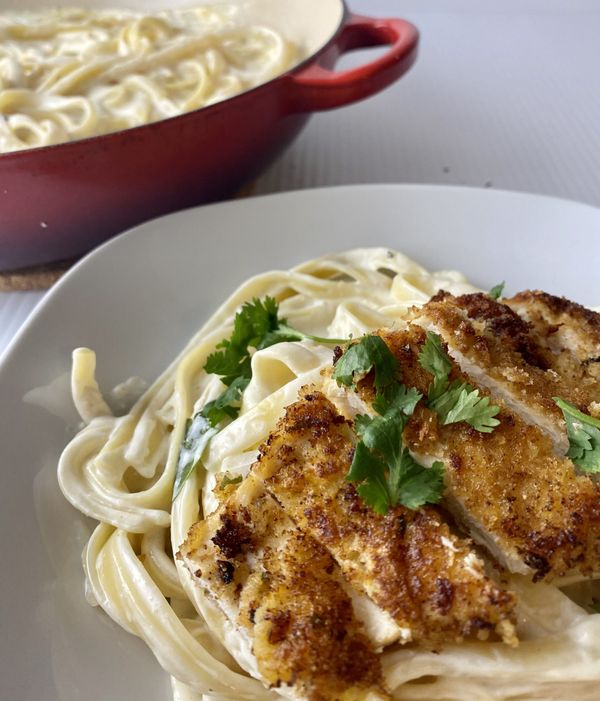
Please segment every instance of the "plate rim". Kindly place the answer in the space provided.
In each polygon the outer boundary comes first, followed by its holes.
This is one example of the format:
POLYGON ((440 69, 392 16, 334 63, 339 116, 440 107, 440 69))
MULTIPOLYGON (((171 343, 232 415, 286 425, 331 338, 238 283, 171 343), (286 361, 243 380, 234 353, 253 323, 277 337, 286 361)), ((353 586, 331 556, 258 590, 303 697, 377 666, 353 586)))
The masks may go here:
POLYGON ((0 374, 24 336, 56 294, 88 265, 90 261, 121 245, 123 241, 136 236, 144 236, 144 230, 178 218, 199 215, 203 212, 223 208, 230 209, 243 208, 250 202, 266 202, 276 199, 311 197, 326 192, 399 190, 409 192, 418 192, 429 191, 433 193, 454 192, 476 197, 506 198, 516 200, 552 203, 589 211, 600 217, 600 207, 582 201, 540 193, 533 193, 525 191, 451 184, 381 182, 383 183, 364 183, 293 189, 280 192, 265 193, 237 199, 226 200, 194 206, 166 214, 149 220, 123 231, 89 251, 68 270, 43 296, 34 307, 17 332, 0 355, 0 374))

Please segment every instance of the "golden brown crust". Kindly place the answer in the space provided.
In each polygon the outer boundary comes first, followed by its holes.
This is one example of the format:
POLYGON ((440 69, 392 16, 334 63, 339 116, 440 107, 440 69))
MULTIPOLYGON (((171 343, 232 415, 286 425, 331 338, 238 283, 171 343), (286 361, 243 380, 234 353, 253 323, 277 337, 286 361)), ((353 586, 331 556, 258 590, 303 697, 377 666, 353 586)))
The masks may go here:
POLYGON ((501 304, 482 292, 456 297, 442 292, 415 313, 416 317, 434 325, 451 347, 479 368, 491 381, 504 388, 516 402, 522 404, 534 423, 538 420, 547 421, 556 432, 564 433, 562 414, 552 398, 558 396, 571 402, 584 412, 593 413, 593 403, 600 401, 600 386, 597 381, 600 376, 600 322, 597 314, 565 299, 537 292, 524 292, 501 304))
POLYGON ((539 291, 524 291, 503 302, 521 316, 527 323, 538 344, 546 351, 550 359, 550 367, 571 382, 583 385, 593 401, 600 402, 600 315, 563 297, 558 297, 539 291))
MULTIPOLYGON (((490 433, 480 433, 464 422, 445 426, 439 424, 435 415, 421 404, 417 408, 405 431, 405 439, 413 451, 441 459, 445 462, 448 493, 459 502, 464 510, 507 555, 507 559, 518 558, 534 571, 536 579, 562 574, 573 568, 585 574, 600 566, 600 490, 588 477, 576 475, 571 462, 556 455, 549 438, 536 427, 527 424, 504 406, 498 416, 501 424, 490 433)), ((418 356, 426 337, 422 328, 413 325, 406 331, 381 334, 399 362, 405 383, 426 394, 431 377, 418 363, 418 356)), ((454 364, 451 377, 478 385, 454 364)), ((480 388, 481 395, 489 394, 480 388)))
POLYGON ((504 303, 510 306, 514 304, 536 304, 544 314, 548 323, 553 324, 575 322, 597 343, 600 343, 600 314, 564 297, 560 297, 538 290, 526 290, 509 299, 505 299, 504 303))
POLYGON ((561 396, 580 405, 585 398, 569 390, 559 376, 548 370, 548 363, 544 353, 528 336, 526 324, 512 310, 482 294, 456 297, 446 294, 433 299, 420 310, 416 310, 417 321, 434 327, 450 345, 453 352, 458 352, 481 370, 494 382, 504 387, 534 413, 542 412, 558 425, 562 419, 560 411, 553 400, 553 396, 561 396))
POLYGON ((261 668, 271 683, 301 684, 309 700, 336 699, 348 689, 354 687, 365 689, 381 687, 382 679, 379 658, 371 649, 355 618, 351 602, 338 582, 331 577, 335 564, 330 555, 309 536, 296 531, 284 552, 268 551, 263 561, 269 579, 268 588, 261 599, 255 615, 255 634, 254 651, 261 668))
MULTIPOLYGON (((453 536, 438 510, 432 507, 414 511, 401 507, 391 509, 386 516, 380 516, 362 502, 353 486, 345 480, 352 458, 354 448, 349 427, 330 402, 319 392, 307 391, 301 400, 286 408, 286 414, 261 450, 259 461, 253 469, 301 530, 308 532, 332 553, 347 580, 391 615, 413 640, 434 645, 446 641, 458 641, 471 636, 481 637, 498 626, 511 620, 514 603, 513 595, 500 589, 483 574, 483 567, 469 543, 453 536)), ((502 626, 508 640, 513 638, 512 625, 502 626)))
POLYGON ((336 577, 337 567, 328 552, 310 537, 297 530, 278 505, 250 475, 213 515, 193 526, 180 550, 180 556, 197 582, 215 598, 230 620, 248 635, 261 677, 272 687, 293 686, 298 695, 311 701, 361 700, 374 691, 379 699, 388 698, 383 688, 380 661, 355 617, 351 600, 336 577))

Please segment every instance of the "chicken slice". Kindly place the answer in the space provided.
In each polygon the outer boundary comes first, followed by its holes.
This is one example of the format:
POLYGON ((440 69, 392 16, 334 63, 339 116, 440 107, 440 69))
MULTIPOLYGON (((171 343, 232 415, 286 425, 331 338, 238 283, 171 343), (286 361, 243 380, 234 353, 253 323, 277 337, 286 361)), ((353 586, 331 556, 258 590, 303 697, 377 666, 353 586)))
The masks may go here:
MULTIPOLYGON (((492 401, 500 405, 499 424, 491 433, 480 433, 464 422, 442 426, 436 414, 426 408, 424 401, 420 402, 408 423, 404 436, 409 448, 422 461, 443 460, 446 470, 446 501, 449 508, 476 540, 486 546, 494 557, 510 571, 534 575, 535 580, 561 575, 574 569, 587 576, 600 565, 600 488, 585 476, 576 474, 570 461, 555 454, 549 438, 538 428, 525 422, 514 412, 492 396, 492 401)), ((380 333, 399 362, 404 384, 416 387, 425 397, 432 378, 419 364, 418 356, 426 340, 426 332, 412 323, 405 331, 380 333)), ((477 387, 472 375, 466 377, 454 362, 449 379, 468 382, 477 387)), ((479 388, 482 396, 488 392, 479 388)))
MULTIPOLYGON (((586 362, 578 361, 573 351, 561 344, 575 335, 565 330, 560 333, 555 344, 551 339, 553 328, 538 321, 537 327, 529 321, 528 315, 519 316, 527 305, 524 301, 532 295, 542 295, 537 299, 549 299, 561 300, 542 293, 523 293, 515 298, 523 301, 508 304, 500 303, 481 293, 464 295, 457 298, 442 291, 420 309, 415 310, 414 319, 420 325, 441 335, 448 345, 450 353, 462 369, 478 383, 499 397, 525 421, 538 426, 549 435, 558 454, 565 455, 569 446, 562 412, 554 401, 554 397, 560 397, 574 404, 585 413, 600 414, 600 387, 584 365, 593 365, 595 354, 600 352, 595 335, 590 335, 585 345, 591 355, 585 355, 586 362)), ((572 327, 578 328, 579 339, 594 328, 591 320, 595 314, 563 299, 563 321, 572 312, 572 327)), ((530 315, 535 316, 534 304, 530 304, 530 315)))
POLYGON ((499 398, 526 421, 538 426, 549 435, 558 454, 564 455, 569 447, 562 415, 552 397, 559 396, 580 405, 582 397, 572 394, 556 372, 551 370, 547 354, 531 338, 528 325, 513 310, 482 293, 456 297, 442 291, 421 308, 415 311, 415 322, 439 334, 448 345, 450 354, 464 372, 499 398))
POLYGON ((308 536, 299 531, 257 480, 250 476, 235 489, 212 515, 192 526, 179 554, 195 581, 216 601, 237 634, 238 662, 248 671, 289 698, 313 701, 381 701, 389 699, 383 687, 380 661, 355 614, 352 601, 341 583, 335 563, 327 551, 308 536))
POLYGON ((596 403, 600 401, 600 314, 562 297, 558 297, 539 291, 525 291, 502 301, 527 322, 538 344, 544 348, 551 363, 551 367, 560 375, 579 385, 584 385, 586 390, 596 403))
POLYGON ((349 424, 322 392, 306 389, 301 399, 287 408, 276 429, 262 447, 253 472, 301 530, 309 534, 332 554, 348 582, 389 613, 405 632, 404 639, 434 646, 444 642, 457 641, 473 636, 483 639, 493 630, 508 643, 516 644, 513 613, 515 597, 499 587, 485 575, 483 563, 470 543, 453 535, 439 510, 431 506, 415 511, 399 506, 382 516, 365 506, 353 486, 345 480, 352 459, 355 440, 349 424))

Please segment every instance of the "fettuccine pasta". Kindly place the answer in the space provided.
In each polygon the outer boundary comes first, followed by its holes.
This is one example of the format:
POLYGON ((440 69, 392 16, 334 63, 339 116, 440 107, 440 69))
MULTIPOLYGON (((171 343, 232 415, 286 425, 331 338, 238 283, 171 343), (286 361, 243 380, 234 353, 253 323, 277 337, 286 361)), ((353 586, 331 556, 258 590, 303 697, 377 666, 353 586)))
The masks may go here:
MULTIPOLYGON (((203 371, 204 363, 219 341, 230 336, 234 315, 244 301, 269 295, 279 301, 281 314, 294 327, 319 336, 345 338, 400 324, 411 306, 424 304, 439 288, 458 295, 475 289, 457 272, 430 273, 398 252, 378 248, 355 250, 314 260, 287 271, 268 272, 244 283, 203 326, 175 360, 124 416, 111 416, 94 380, 91 351, 79 349, 74 352, 73 393, 86 425, 65 450, 59 464, 59 483, 66 497, 76 508, 99 522, 83 553, 88 598, 130 633, 142 637, 172 679, 174 698, 183 701, 227 701, 278 698, 245 670, 252 667, 220 612, 174 557, 192 524, 215 509, 214 487, 221 474, 245 475, 256 458, 258 445, 266 439, 287 406, 297 399, 299 388, 317 380, 323 368, 331 365, 332 348, 309 341, 280 343, 253 354, 252 379, 244 393, 240 415, 213 437, 199 467, 184 484, 180 495, 172 502, 175 472, 187 419, 223 390, 218 378, 203 371)), ((534 584, 517 574, 507 580, 519 599, 518 630, 520 645, 515 648, 491 641, 450 644, 434 652, 412 645, 391 645, 381 654, 386 685, 398 700, 480 701, 559 700, 576 693, 579 699, 596 700, 600 683, 600 616, 588 613, 576 603, 577 581, 568 581, 571 597, 562 592, 560 584, 534 584)))
POLYGON ((49 145, 133 127, 184 113, 218 102, 262 83, 284 72, 299 60, 300 48, 270 27, 245 23, 241 7, 221 5, 163 11, 148 15, 123 9, 105 10, 65 9, 0 14, 0 153, 49 145))

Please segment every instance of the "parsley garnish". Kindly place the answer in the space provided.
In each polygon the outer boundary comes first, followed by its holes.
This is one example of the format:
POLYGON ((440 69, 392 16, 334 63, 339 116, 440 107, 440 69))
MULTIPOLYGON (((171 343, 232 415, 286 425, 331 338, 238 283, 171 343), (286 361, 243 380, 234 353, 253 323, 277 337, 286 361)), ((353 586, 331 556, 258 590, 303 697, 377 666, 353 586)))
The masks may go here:
POLYGON ((569 447, 567 455, 582 471, 589 473, 600 473, 600 421, 580 411, 572 404, 558 397, 553 397, 554 401, 562 411, 566 424, 569 447))
POLYGON ((427 406, 436 412, 442 424, 446 425, 463 421, 467 423, 480 432, 490 432, 500 423, 498 419, 494 418, 500 411, 499 407, 490 403, 490 397, 479 397, 479 389, 474 389, 469 383, 449 380, 452 364, 443 347, 441 337, 433 332, 427 332, 427 339, 419 355, 419 364, 435 377, 429 388, 427 406))
POLYGON ((256 298, 242 306, 234 320, 234 328, 231 337, 220 342, 217 346, 218 350, 209 356, 204 367, 207 373, 220 375, 224 384, 230 386, 239 378, 251 380, 251 348, 260 350, 284 341, 310 340, 322 343, 346 343, 348 339, 326 339, 301 332, 289 326, 286 319, 278 317, 278 304, 274 298, 266 297, 263 301, 256 298))
POLYGON ((488 296, 497 301, 501 297, 502 297, 505 285, 504 281, 499 284, 492 287, 490 291, 488 292, 488 296))
POLYGON ((359 438, 346 480, 357 483, 357 492, 368 506, 381 515, 385 515, 390 507, 400 504, 414 510, 426 503, 435 503, 442 497, 444 466, 438 461, 430 468, 426 468, 415 461, 404 444, 402 435, 407 422, 422 396, 415 388, 408 388, 401 383, 398 361, 380 337, 370 335, 363 338, 349 347, 336 364, 334 377, 340 385, 353 386, 368 373, 373 371, 376 394, 373 405, 379 416, 358 415, 355 420, 355 427, 359 438))
POLYGON ((251 359, 253 350, 260 350, 284 341, 311 340, 320 343, 346 343, 348 339, 326 339, 301 332, 288 325, 286 320, 278 316, 279 309, 277 301, 269 296, 262 300, 255 298, 250 302, 245 303, 235 317, 232 335, 218 344, 215 352, 209 355, 203 369, 209 374, 218 374, 226 388, 216 399, 208 403, 188 421, 179 456, 173 492, 173 500, 177 497, 183 485, 196 468, 209 441, 223 426, 226 421, 236 418, 239 413, 241 396, 252 378, 251 359))
POLYGON ((211 438, 218 432, 217 428, 212 426, 209 420, 203 416, 201 412, 197 412, 192 419, 188 419, 184 438, 181 444, 173 490, 173 500, 177 497, 184 483, 191 475, 199 462, 206 447, 211 438))
MULTIPOLYGON (((352 463, 346 479, 353 482, 358 482, 357 491, 365 503, 380 515, 385 515, 390 507, 401 504, 411 509, 417 509, 425 504, 438 502, 442 496, 444 468, 442 462, 435 462, 431 468, 426 468, 415 461, 403 443, 402 434, 416 403, 411 402, 400 409, 393 407, 382 416, 370 417, 362 415, 356 417, 355 426, 360 439, 356 447, 352 463)), ((417 393, 417 401, 421 398, 417 393)))
POLYGON ((412 415, 414 409, 422 396, 414 387, 408 388, 402 384, 396 383, 397 384, 387 386, 377 393, 373 403, 373 407, 379 414, 384 415, 391 411, 402 412, 407 415, 412 415))
POLYGON ((398 373, 398 362, 381 337, 374 335, 363 336, 359 341, 350 346, 336 364, 333 376, 337 383, 349 386, 354 386, 357 380, 361 379, 373 369, 375 377, 374 382, 375 388, 378 392, 396 380, 398 373))

